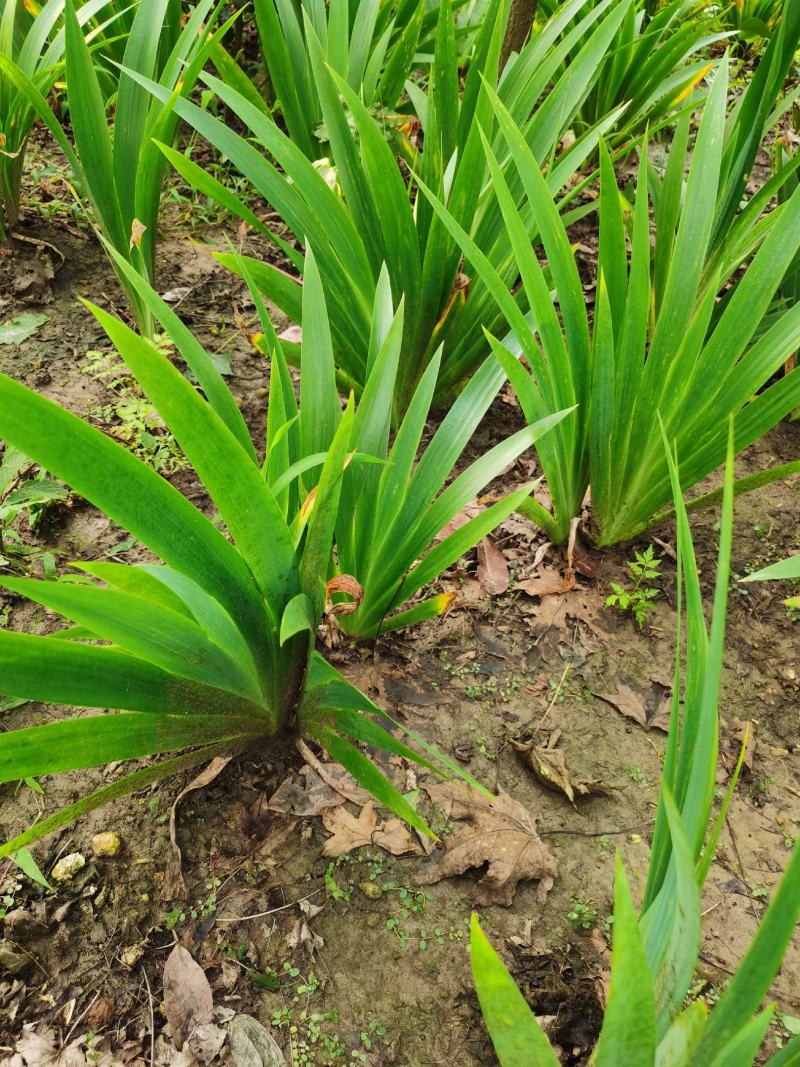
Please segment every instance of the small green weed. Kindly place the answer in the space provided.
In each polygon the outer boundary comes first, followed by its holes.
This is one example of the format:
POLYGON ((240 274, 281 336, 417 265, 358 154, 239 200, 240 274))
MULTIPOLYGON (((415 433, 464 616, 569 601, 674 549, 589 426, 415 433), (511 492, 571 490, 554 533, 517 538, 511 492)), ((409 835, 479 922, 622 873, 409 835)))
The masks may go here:
POLYGON ((342 900, 348 902, 353 892, 352 887, 345 889, 337 882, 334 873, 335 865, 332 861, 327 867, 324 878, 326 890, 332 899, 337 902, 342 900))
POLYGON ((635 552, 634 560, 628 561, 627 566, 633 578, 632 589, 625 589, 620 583, 611 582, 612 593, 606 598, 605 606, 616 608, 620 614, 629 614, 633 616, 639 629, 642 630, 660 590, 644 584, 659 578, 661 559, 655 556, 652 544, 642 552, 635 552))
MULTIPOLYGON (((129 447, 132 452, 162 474, 169 475, 186 466, 186 460, 155 409, 139 388, 123 361, 116 352, 87 351, 88 364, 85 373, 106 388, 112 397, 109 402, 96 405, 90 412, 91 417, 107 428, 110 434, 129 447)), ((167 346, 157 341, 158 345, 166 354, 167 346)))
POLYGON ((628 777, 633 782, 644 787, 649 784, 646 774, 642 768, 634 765, 633 765, 628 768, 628 777))
POLYGON ((11 566, 15 557, 24 556, 29 563, 34 557, 41 556, 46 576, 55 572, 55 560, 52 552, 32 547, 25 542, 16 527, 17 518, 24 514, 32 531, 36 531, 49 505, 56 501, 67 501, 70 491, 60 482, 49 477, 47 472, 36 468, 30 459, 17 449, 7 444, 0 459, 0 566, 11 566))
MULTIPOLYGON (((217 893, 222 883, 219 878, 213 878, 206 886, 208 893, 204 899, 196 903, 188 913, 188 918, 202 920, 209 918, 216 912, 218 904, 217 893)), ((187 920, 187 913, 177 906, 165 914, 164 921, 167 928, 172 929, 181 924, 187 920)))
POLYGON ((322 987, 320 981, 313 973, 304 977, 296 966, 286 960, 279 972, 275 972, 277 987, 286 999, 286 1004, 272 1012, 272 1026, 284 1030, 288 1036, 291 1067, 319 1067, 349 1063, 355 1065, 367 1063, 367 1056, 386 1035, 386 1028, 377 1021, 370 1021, 366 1028, 360 1032, 358 1046, 350 1048, 337 1031, 339 1021, 337 1012, 314 1010, 312 1003, 322 987))
POLYGON ((19 892, 22 887, 21 882, 14 880, 10 880, 5 883, 0 891, 0 919, 5 918, 6 914, 15 907, 15 895, 19 892))
POLYGON ((592 929, 597 921, 598 917, 598 912, 595 906, 591 902, 585 901, 575 900, 572 908, 567 917, 578 932, 586 932, 592 929))

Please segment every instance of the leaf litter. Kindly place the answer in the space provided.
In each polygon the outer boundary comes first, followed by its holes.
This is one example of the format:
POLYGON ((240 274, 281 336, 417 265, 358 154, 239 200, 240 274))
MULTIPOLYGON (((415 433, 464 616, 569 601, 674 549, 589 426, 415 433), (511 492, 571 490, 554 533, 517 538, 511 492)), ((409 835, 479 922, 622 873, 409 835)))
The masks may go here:
POLYGON ((552 791, 562 793, 577 810, 577 800, 594 796, 607 795, 611 789, 599 780, 585 780, 573 778, 568 770, 564 753, 557 746, 557 731, 555 736, 551 737, 545 745, 537 744, 534 738, 526 741, 511 739, 511 745, 539 782, 552 791))
POLYGON ((330 808, 322 814, 323 825, 333 835, 325 842, 323 850, 326 856, 337 857, 367 845, 374 845, 394 855, 416 851, 416 846, 405 823, 393 817, 381 822, 372 801, 368 801, 357 817, 345 807, 330 808))
POLYGON ((538 837, 534 815, 502 789, 492 798, 453 783, 424 783, 423 788, 434 804, 443 809, 447 818, 463 824, 454 833, 443 837, 442 848, 417 877, 418 884, 427 885, 486 866, 486 871, 476 885, 472 900, 479 905, 511 906, 519 881, 538 880, 537 895, 542 902, 553 885, 558 869, 556 857, 538 837))

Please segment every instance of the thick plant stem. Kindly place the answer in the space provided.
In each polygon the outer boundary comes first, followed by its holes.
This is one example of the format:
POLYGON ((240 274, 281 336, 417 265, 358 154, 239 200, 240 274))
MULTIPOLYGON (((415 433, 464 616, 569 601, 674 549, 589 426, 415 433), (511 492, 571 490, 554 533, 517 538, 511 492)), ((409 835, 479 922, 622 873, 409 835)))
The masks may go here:
POLYGON ((557 545, 565 542, 569 536, 571 524, 560 522, 553 516, 540 504, 530 497, 517 507, 520 514, 531 521, 544 530, 552 542, 557 545))
POLYGON ((535 16, 537 5, 537 0, 512 0, 506 31, 501 53, 500 64, 501 70, 512 53, 521 51, 530 34, 535 16))

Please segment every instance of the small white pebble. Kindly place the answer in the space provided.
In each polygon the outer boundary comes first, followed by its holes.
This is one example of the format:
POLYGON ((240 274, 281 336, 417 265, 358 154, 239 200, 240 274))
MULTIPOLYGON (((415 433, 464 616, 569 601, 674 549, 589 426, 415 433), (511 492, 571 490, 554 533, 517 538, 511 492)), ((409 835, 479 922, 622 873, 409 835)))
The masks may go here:
POLYGON ((57 882, 66 882, 70 880, 81 870, 85 867, 86 863, 85 857, 79 853, 72 853, 59 860, 52 869, 51 878, 57 882))

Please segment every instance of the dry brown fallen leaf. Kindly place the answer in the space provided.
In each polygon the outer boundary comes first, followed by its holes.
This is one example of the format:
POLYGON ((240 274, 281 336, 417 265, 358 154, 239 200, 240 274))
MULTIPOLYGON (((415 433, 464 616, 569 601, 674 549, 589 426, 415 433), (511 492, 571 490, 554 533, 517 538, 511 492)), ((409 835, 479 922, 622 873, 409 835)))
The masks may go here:
POLYGON ((477 572, 478 580, 485 591, 490 595, 497 596, 506 592, 509 585, 509 571, 506 559, 502 552, 489 537, 484 537, 477 546, 477 557, 478 561, 477 572))
POLYGON ((268 800, 268 811, 299 817, 309 817, 322 815, 328 809, 342 805, 348 800, 360 806, 368 802, 369 795, 344 768, 336 764, 320 762, 301 741, 298 745, 302 752, 313 764, 307 763, 296 773, 289 774, 268 800))
POLYGON ((286 1061, 271 1032, 267 1030, 256 1019, 246 1015, 236 1015, 229 1026, 229 1041, 232 1059, 235 1067, 285 1067, 286 1061))
POLYGON ((322 937, 311 930, 305 918, 296 918, 291 929, 285 938, 285 942, 289 948, 295 950, 302 946, 312 955, 316 952, 321 951, 324 946, 324 941, 322 937))
POLYGON ((724 768, 728 775, 732 774, 738 762, 743 744, 745 748, 741 772, 744 780, 749 780, 752 776, 753 762, 757 749, 757 744, 753 723, 734 716, 731 720, 723 723, 721 746, 721 758, 724 768))
POLYGON ((396 818, 392 818, 380 823, 373 802, 368 801, 357 817, 344 807, 330 809, 323 813, 322 820, 325 827, 333 836, 326 841, 324 847, 324 854, 335 858, 365 845, 373 844, 394 855, 415 851, 416 847, 405 824, 396 818))
POLYGON ((297 774, 290 774, 269 798, 268 806, 270 811, 300 817, 320 816, 325 810, 345 803, 345 797, 329 786, 312 767, 304 765, 297 774))
POLYGON ((559 595, 543 595, 537 605, 526 605, 522 600, 521 605, 525 614, 533 617, 532 621, 534 630, 547 630, 551 628, 562 631, 567 629, 569 620, 584 623, 595 636, 604 640, 608 635, 596 624, 601 612, 602 602, 580 587, 559 595))
POLYGON ((443 838, 443 852, 417 879, 420 884, 431 884, 444 878, 462 874, 472 868, 488 865, 486 872, 475 887, 474 902, 480 905, 497 904, 507 906, 511 905, 519 880, 538 879, 538 898, 543 899, 552 886, 557 872, 557 859, 537 836, 535 818, 526 808, 502 790, 492 799, 454 783, 437 783, 424 786, 432 801, 448 813, 448 818, 465 823, 454 833, 443 838))
POLYGON ((609 791, 600 780, 573 780, 567 768, 565 757, 562 751, 554 747, 536 745, 533 741, 521 742, 512 739, 511 744, 539 781, 549 789, 563 794, 576 807, 576 798, 604 795, 609 791))
POLYGON ((655 713, 649 722, 649 729, 655 729, 667 733, 669 730, 672 706, 672 698, 671 693, 666 693, 660 700, 655 713))
POLYGON ((593 692, 594 696, 610 704, 625 716, 634 720, 642 726, 647 728, 647 715, 644 703, 639 695, 626 685, 618 682, 616 694, 593 692))
POLYGON ((530 596, 544 597, 562 594, 571 590, 575 585, 574 577, 563 576, 556 567, 546 567, 533 577, 517 582, 514 587, 515 591, 523 592, 530 596))
POLYGON ((435 538, 438 541, 442 541, 479 514, 482 509, 478 503, 474 498, 464 506, 439 532, 435 538))
POLYGON ((179 1051, 200 1025, 211 1022, 213 1007, 212 991, 203 969, 197 964, 188 951, 180 945, 176 945, 166 960, 163 977, 164 1009, 172 1031, 174 1044, 179 1051))
POLYGON ((115 1067, 120 1061, 114 1056, 98 1046, 99 1037, 87 1041, 84 1035, 67 1045, 62 1045, 58 1035, 49 1027, 38 1024, 25 1024, 23 1031, 14 1046, 14 1055, 0 1060, 0 1064, 9 1067, 88 1067, 95 1064, 99 1067, 115 1067))

